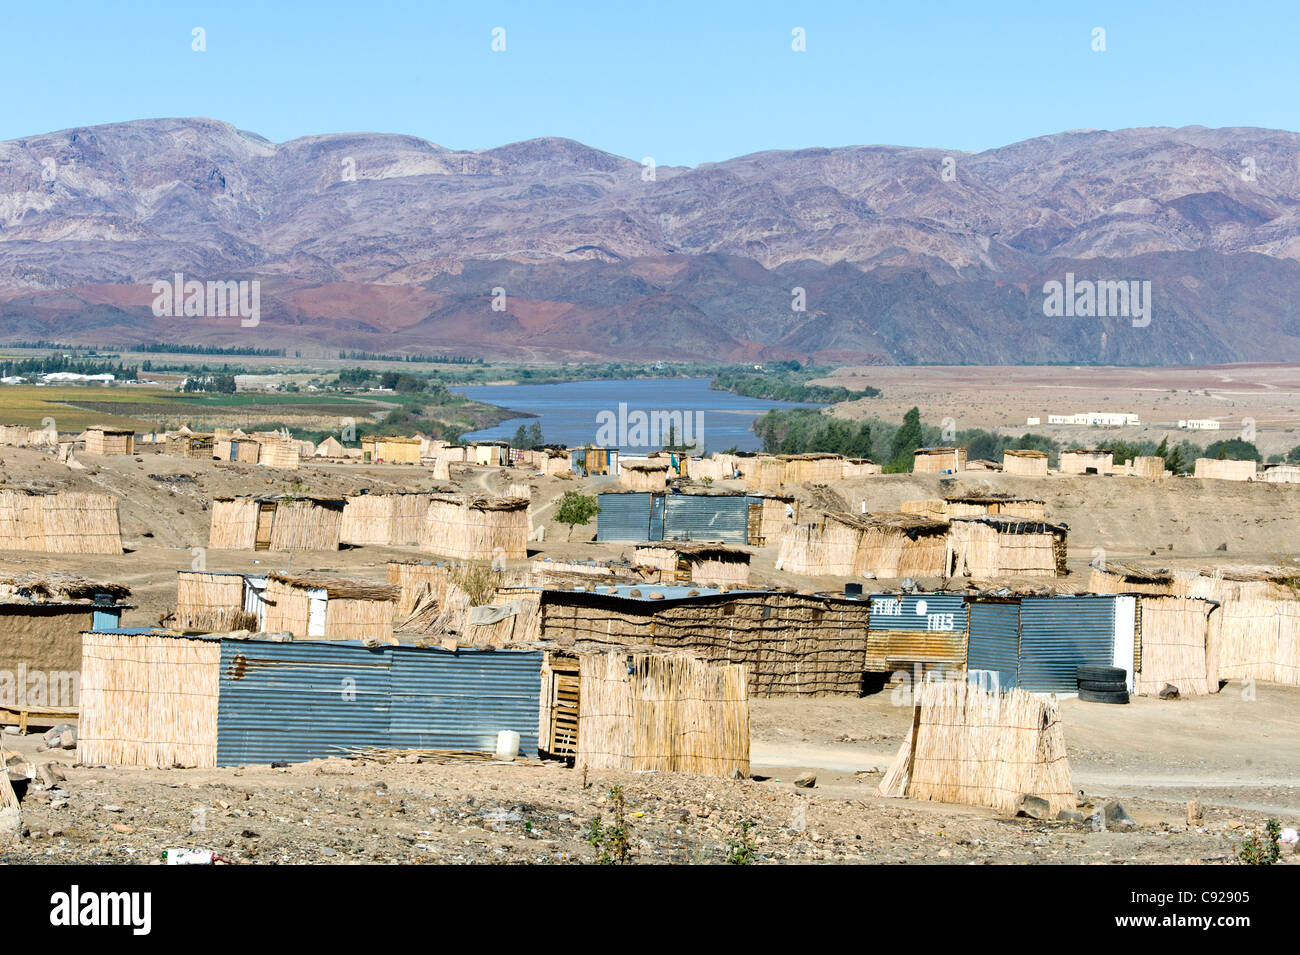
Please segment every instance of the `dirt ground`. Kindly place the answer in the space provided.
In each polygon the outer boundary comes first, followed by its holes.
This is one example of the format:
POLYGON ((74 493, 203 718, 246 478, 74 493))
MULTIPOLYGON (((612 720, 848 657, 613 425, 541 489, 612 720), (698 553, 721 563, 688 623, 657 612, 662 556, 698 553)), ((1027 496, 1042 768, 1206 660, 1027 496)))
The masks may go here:
MULTIPOLYGON (((167 848, 205 848, 237 863, 565 863, 598 861, 599 851, 587 839, 592 819, 617 823, 609 792, 622 787, 633 861, 649 863, 721 863, 747 846, 754 862, 1171 864, 1230 863, 1246 835, 1271 815, 1293 827, 1300 818, 1300 794, 1294 713, 1300 712, 1300 689, 1261 686, 1253 703, 1229 687, 1218 697, 1181 703, 1137 699, 1128 707, 1062 701, 1071 766, 1085 813, 1116 799, 1138 823, 1134 829, 1097 831, 1090 826, 1004 817, 990 809, 880 798, 874 792, 906 729, 910 711, 888 696, 752 701, 752 778, 739 780, 676 774, 591 773, 540 761, 372 764, 333 758, 276 769, 263 766, 212 770, 144 770, 73 767, 71 752, 38 752, 41 736, 3 737, 5 747, 35 761, 58 761, 68 776, 55 790, 30 791, 22 804, 27 837, 0 847, 0 863, 151 863, 167 848), (1187 827, 1185 802, 1194 797, 1206 807, 1202 825, 1187 827), (818 776, 814 789, 796 788, 792 780, 805 769, 818 776)), ((1283 863, 1300 866, 1300 856, 1284 852, 1283 863)))
MULTIPOLYGON (((69 751, 37 752, 40 736, 0 736, 8 751, 69 765, 59 789, 30 791, 22 809, 28 837, 2 847, 0 862, 149 862, 165 848, 211 848, 238 862, 584 862, 598 856, 585 835, 592 818, 615 819, 607 795, 616 784, 625 794, 634 860, 648 862, 720 862, 751 850, 756 861, 1173 863, 1230 861, 1248 830, 1272 815, 1289 827, 1300 821, 1300 689, 1259 684, 1252 695, 1231 683, 1217 697, 1168 702, 1137 697, 1128 707, 1061 702, 1075 784, 1091 808, 1117 798, 1140 824, 1134 831, 1095 831, 1083 825, 1000 818, 991 810, 877 798, 875 788, 902 740, 910 709, 889 691, 867 698, 752 700, 752 779, 736 780, 665 774, 582 773, 556 764, 491 762, 360 764, 334 759, 282 768, 152 771, 73 767, 69 751), (1207 806, 1204 826, 1187 828, 1184 807, 1194 797, 1207 806), (791 780, 804 769, 817 773, 815 789, 796 789, 791 780), (741 821, 753 822, 748 850, 741 821)), ((0 575, 55 568, 133 587, 126 626, 152 625, 175 607, 175 571, 201 565, 213 570, 321 570, 382 581, 385 561, 423 556, 412 548, 362 548, 296 555, 206 550, 212 497, 283 490, 296 477, 312 494, 333 495, 358 490, 450 488, 416 466, 307 465, 295 473, 167 457, 148 450, 134 458, 77 456, 87 470, 72 471, 40 451, 0 448, 0 483, 106 491, 119 495, 127 555, 104 557, 0 553, 0 575)), ((881 476, 835 487, 851 511, 895 509, 899 501, 957 491, 1001 490, 1045 499, 1050 519, 1069 524, 1070 573, 1060 589, 1086 589, 1088 563, 1102 550, 1113 559, 1139 557, 1174 567, 1290 561, 1300 527, 1300 487, 1175 479, 1159 483, 1114 477, 1020 478, 993 474, 950 479, 927 475, 881 476)), ((572 532, 553 522, 554 502, 565 489, 611 490, 616 484, 471 468, 452 483, 464 489, 501 491, 513 480, 532 484, 534 521, 546 526, 546 540, 529 546, 534 556, 607 558, 630 554, 631 545, 592 543, 595 525, 572 532)), ((821 589, 843 588, 842 578, 792 578, 775 572, 776 542, 754 550, 754 582, 821 589)))

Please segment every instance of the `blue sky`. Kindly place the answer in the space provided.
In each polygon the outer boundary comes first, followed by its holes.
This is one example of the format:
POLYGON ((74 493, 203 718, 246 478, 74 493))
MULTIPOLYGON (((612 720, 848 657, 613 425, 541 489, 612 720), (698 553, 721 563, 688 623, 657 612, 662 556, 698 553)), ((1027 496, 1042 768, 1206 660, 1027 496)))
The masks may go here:
POLYGON ((565 136, 630 158, 693 165, 766 149, 882 143, 979 150, 1066 129, 1189 124, 1300 129, 1300 3, 1126 3, 758 2, 477 3, 337 2, 101 3, 7 4, 0 30, 0 140, 78 126, 157 116, 210 116, 279 141, 317 133, 364 131, 408 133, 454 148, 485 148, 544 135, 565 136), (807 52, 791 50, 793 28, 806 30, 807 52), (505 28, 506 51, 491 51, 493 27, 505 28), (191 50, 194 27, 206 30, 206 53, 191 50), (1105 28, 1106 51, 1092 51, 1095 27, 1105 28))

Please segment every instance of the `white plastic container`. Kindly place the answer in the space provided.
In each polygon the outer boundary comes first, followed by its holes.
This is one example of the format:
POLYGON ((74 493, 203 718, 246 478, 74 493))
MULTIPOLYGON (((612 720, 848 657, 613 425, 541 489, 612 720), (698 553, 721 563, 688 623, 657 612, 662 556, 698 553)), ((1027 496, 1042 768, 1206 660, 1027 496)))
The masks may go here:
POLYGON ((496 749, 496 756, 500 759, 514 760, 518 755, 520 744, 520 736, 518 732, 506 730, 498 733, 496 749))
POLYGON ((163 851, 163 857, 167 865, 213 865, 213 853, 209 850, 169 849, 163 851))

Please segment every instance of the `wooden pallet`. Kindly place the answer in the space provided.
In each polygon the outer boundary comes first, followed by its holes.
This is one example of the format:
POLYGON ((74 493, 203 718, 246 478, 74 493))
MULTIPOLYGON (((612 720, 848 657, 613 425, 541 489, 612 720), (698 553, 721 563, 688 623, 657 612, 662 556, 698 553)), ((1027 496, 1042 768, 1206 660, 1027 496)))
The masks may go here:
POLYGON ((26 733, 29 725, 52 726, 77 719, 79 711, 77 707, 54 707, 20 706, 12 704, 0 703, 0 724, 17 725, 22 733, 26 733))

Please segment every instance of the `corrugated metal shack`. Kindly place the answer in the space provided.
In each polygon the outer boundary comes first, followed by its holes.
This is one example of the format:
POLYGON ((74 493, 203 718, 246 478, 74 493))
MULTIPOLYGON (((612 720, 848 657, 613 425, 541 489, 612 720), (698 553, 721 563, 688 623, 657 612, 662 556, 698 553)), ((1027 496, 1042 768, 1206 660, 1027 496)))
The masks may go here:
POLYGON ((358 748, 415 748, 494 752, 499 731, 512 730, 520 734, 522 754, 536 754, 542 655, 539 651, 451 651, 405 646, 366 647, 352 642, 281 642, 213 637, 189 637, 158 630, 91 631, 83 637, 82 705, 77 754, 78 762, 101 765, 216 767, 339 756, 358 748))
POLYGON ((915 680, 926 673, 961 672, 966 663, 967 609, 962 594, 905 594, 877 593, 870 596, 870 621, 866 659, 866 670, 879 673, 909 672, 915 680))
POLYGON ((613 493, 598 494, 597 541, 619 541, 698 540, 740 544, 749 543, 749 509, 752 503, 761 507, 761 499, 741 494, 613 493))

